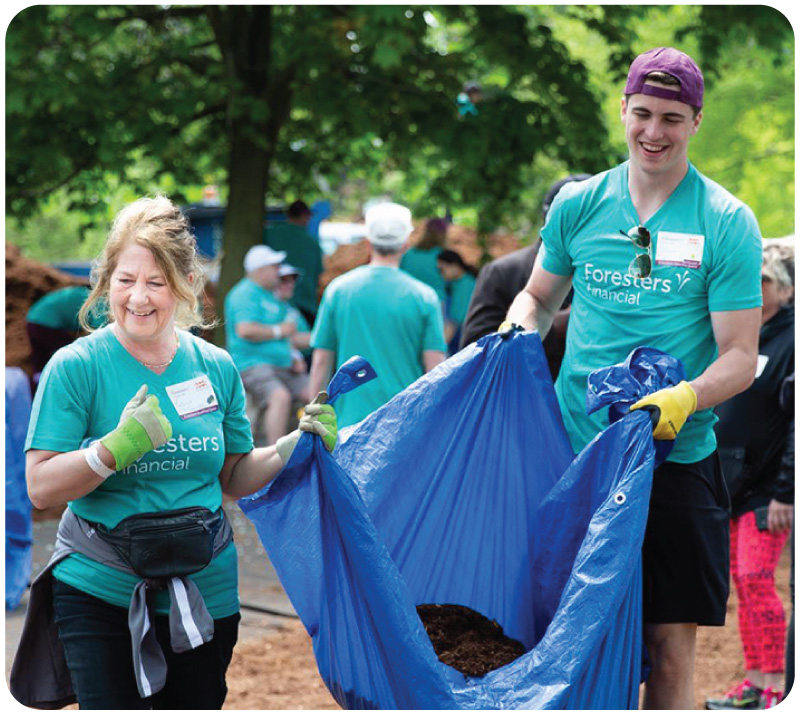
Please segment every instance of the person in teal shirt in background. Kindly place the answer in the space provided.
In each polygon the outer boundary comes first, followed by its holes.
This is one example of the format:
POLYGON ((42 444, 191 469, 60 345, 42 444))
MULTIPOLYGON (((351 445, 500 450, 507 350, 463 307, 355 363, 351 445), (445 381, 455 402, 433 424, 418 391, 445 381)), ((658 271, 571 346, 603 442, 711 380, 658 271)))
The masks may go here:
POLYGON ((411 213, 407 208, 391 202, 373 206, 366 214, 366 230, 371 252, 369 264, 360 266, 336 278, 328 285, 322 298, 318 318, 313 328, 311 342, 313 350, 309 391, 326 386, 334 370, 356 354, 364 357, 376 371, 377 378, 340 397, 336 405, 340 426, 356 424, 446 358, 440 302, 433 289, 399 269, 398 264, 412 230, 411 213))
POLYGON ((448 344, 448 353, 452 355, 458 352, 462 326, 466 318, 476 281, 476 274, 474 269, 465 262, 458 252, 445 248, 439 255, 437 259, 437 267, 445 282, 445 291, 446 297, 444 306, 445 322, 445 337, 448 344))
MULTIPOLYGON (((34 375, 41 372, 47 362, 58 349, 73 342, 82 332, 78 317, 80 310, 90 293, 90 288, 87 284, 62 288, 46 294, 32 304, 27 314, 27 331, 31 346, 31 365, 34 375)), ((104 319, 94 314, 89 317, 91 327, 96 328, 102 325, 104 319)))
POLYGON ((302 359, 310 368, 311 354, 310 343, 311 327, 302 313, 290 304, 295 291, 297 283, 302 280, 302 272, 297 268, 286 263, 282 263, 279 268, 279 281, 274 293, 278 299, 287 305, 287 319, 295 322, 296 331, 291 337, 291 347, 296 351, 295 355, 302 359))
POLYGON ((305 409, 299 430, 264 448, 254 449, 241 379, 228 353, 192 334, 189 328, 204 327, 200 306, 204 277, 186 217, 166 196, 136 200, 118 214, 97 267, 97 281, 81 312, 81 325, 91 332, 85 316, 101 301, 106 302, 109 324, 59 350, 46 367, 33 405, 26 446, 26 475, 30 500, 38 510, 66 504, 52 560, 32 585, 26 621, 11 671, 10 688, 16 699, 29 707, 52 708, 78 702, 81 709, 221 709, 227 691, 225 676, 238 635, 239 611, 236 550, 222 504, 223 494, 235 500, 260 490, 272 480, 289 460, 302 430, 316 433, 330 451, 336 443, 335 415, 323 395, 305 409), (138 535, 124 547, 110 542, 122 522, 135 523, 138 535))
POLYGON ((445 219, 436 218, 428 220, 422 235, 417 244, 408 248, 401 256, 399 267, 412 276, 433 288, 443 307, 446 296, 445 291, 445 282, 440 273, 437 266, 437 260, 445 245, 448 223, 445 219))
POLYGON ((240 372, 246 392, 252 397, 258 409, 264 411, 264 425, 267 441, 272 444, 288 432, 292 405, 295 400, 308 402, 308 378, 305 362, 300 365, 294 359, 292 339, 297 332, 297 322, 290 312, 293 307, 275 294, 280 282, 280 266, 286 255, 263 245, 250 248, 244 259, 245 276, 229 292, 225 299, 226 333, 227 348, 240 372))
POLYGON ((299 281, 291 302, 304 316, 309 325, 313 324, 318 308, 318 289, 319 279, 323 271, 322 250, 318 240, 309 233, 307 229, 312 216, 311 211, 304 202, 299 200, 292 203, 287 209, 287 221, 272 223, 266 228, 264 235, 264 243, 276 251, 283 252, 287 263, 301 270, 303 278, 299 281))

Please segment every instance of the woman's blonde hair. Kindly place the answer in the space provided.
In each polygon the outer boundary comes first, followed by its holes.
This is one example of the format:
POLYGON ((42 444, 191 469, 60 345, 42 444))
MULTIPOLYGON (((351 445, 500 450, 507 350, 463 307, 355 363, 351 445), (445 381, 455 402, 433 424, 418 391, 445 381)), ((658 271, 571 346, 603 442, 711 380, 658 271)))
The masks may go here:
POLYGON ((780 287, 786 289, 794 287, 794 246, 786 244, 767 244, 763 249, 762 268, 762 275, 767 277, 774 282, 780 287))
POLYGON ((108 308, 108 296, 111 276, 117 267, 121 253, 131 244, 140 245, 150 250, 169 288, 177 299, 175 326, 184 329, 213 327, 203 321, 201 299, 205 281, 205 272, 197 254, 195 238, 191 232, 187 218, 165 195, 138 199, 125 207, 116 215, 103 250, 92 268, 92 289, 79 314, 80 325, 87 331, 92 330, 89 320, 90 314, 111 320, 108 308))

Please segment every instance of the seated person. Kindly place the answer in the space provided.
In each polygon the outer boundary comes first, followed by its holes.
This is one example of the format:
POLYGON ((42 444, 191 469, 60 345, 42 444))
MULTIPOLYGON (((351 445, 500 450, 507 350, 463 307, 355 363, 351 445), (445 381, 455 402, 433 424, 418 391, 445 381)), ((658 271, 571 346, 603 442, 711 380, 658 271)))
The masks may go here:
POLYGON ((296 357, 305 362, 306 368, 310 367, 311 353, 310 345, 311 327, 302 313, 291 304, 295 291, 296 285, 303 280, 303 275, 301 270, 284 262, 279 268, 279 283, 274 292, 277 298, 288 305, 288 311, 287 315, 289 320, 294 320, 298 330, 291 337, 291 342, 296 357))
POLYGON ((308 402, 308 375, 303 364, 303 371, 297 371, 298 366, 292 355, 291 337, 297 332, 297 324, 289 313, 289 307, 272 292, 278 287, 280 265, 286 255, 263 245, 256 245, 248 251, 244 259, 245 276, 229 292, 225 300, 226 332, 227 348, 240 372, 245 389, 260 410, 265 410, 264 428, 267 441, 271 444, 289 432, 291 408, 294 401, 308 402))

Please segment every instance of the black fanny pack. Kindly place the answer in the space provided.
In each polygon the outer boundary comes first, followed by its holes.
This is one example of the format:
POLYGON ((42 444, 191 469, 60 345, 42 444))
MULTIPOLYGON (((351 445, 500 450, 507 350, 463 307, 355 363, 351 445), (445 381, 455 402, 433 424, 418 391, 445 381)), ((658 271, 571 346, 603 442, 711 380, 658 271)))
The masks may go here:
POLYGON ((189 575, 205 568, 213 559, 215 539, 226 518, 222 507, 215 514, 205 508, 192 507, 177 510, 140 514, 126 518, 111 530, 99 524, 92 524, 101 539, 113 547, 134 572, 140 577, 146 579, 165 579, 189 575))

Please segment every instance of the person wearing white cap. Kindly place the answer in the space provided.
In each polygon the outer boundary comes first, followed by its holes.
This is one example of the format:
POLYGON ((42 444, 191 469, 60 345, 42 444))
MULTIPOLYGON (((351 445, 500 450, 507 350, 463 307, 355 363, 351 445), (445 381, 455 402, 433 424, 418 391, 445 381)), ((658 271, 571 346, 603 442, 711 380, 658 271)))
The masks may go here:
POLYGON ((304 369, 300 374, 292 369, 293 361, 291 338, 297 331, 297 322, 288 315, 288 306, 273 293, 280 283, 280 267, 287 254, 264 245, 257 245, 248 250, 244 260, 245 275, 229 292, 225 300, 226 332, 227 348, 240 372, 246 392, 258 409, 264 411, 264 428, 268 443, 272 444, 288 432, 293 400, 308 401, 308 376, 304 369))
POLYGON ((279 281, 274 293, 279 300, 287 305, 287 318, 295 322, 296 331, 291 338, 291 342, 295 358, 293 362, 293 369, 298 372, 307 370, 310 365, 310 346, 311 326, 302 312, 292 304, 297 284, 303 280, 303 271, 294 266, 284 263, 279 266, 279 281))
POLYGON ((339 425, 354 425, 446 358, 446 348, 440 304, 435 290, 399 269, 399 263, 413 229, 409 208, 393 203, 382 203, 370 208, 365 215, 367 237, 371 251, 369 264, 358 267, 332 280, 324 292, 311 338, 313 351, 309 391, 319 386, 325 387, 334 370, 356 354, 365 357, 377 372, 378 378, 341 397, 337 406, 339 425))

